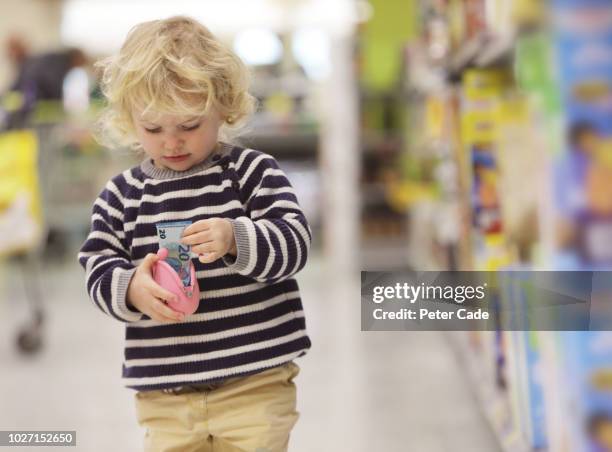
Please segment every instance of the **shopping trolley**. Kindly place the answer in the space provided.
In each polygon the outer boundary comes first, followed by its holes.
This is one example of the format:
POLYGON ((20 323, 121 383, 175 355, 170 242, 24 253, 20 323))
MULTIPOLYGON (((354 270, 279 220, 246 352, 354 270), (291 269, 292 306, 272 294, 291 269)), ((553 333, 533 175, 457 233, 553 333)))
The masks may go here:
POLYGON ((43 344, 43 329, 45 321, 43 292, 41 288, 41 265, 49 242, 50 232, 54 230, 57 216, 67 214, 56 209, 54 185, 61 166, 60 155, 63 145, 65 118, 61 101, 39 101, 26 111, 15 110, 0 132, 0 236, 0 256, 8 257, 18 268, 21 275, 23 291, 29 307, 29 320, 17 331, 16 346, 20 353, 29 355, 38 352, 43 344))
POLYGON ((32 130, 15 130, 0 133, 0 255, 10 256, 19 264, 26 296, 30 306, 32 315, 27 324, 22 327, 17 336, 17 346, 22 353, 32 353, 38 350, 42 344, 41 332, 44 319, 41 300, 40 279, 38 255, 44 235, 38 174, 38 138, 32 130))
POLYGON ((44 306, 41 285, 41 264, 47 258, 58 260, 68 256, 74 264, 73 256, 67 253, 81 244, 89 229, 91 218, 91 204, 107 179, 137 162, 137 157, 128 152, 108 153, 97 144, 91 135, 91 122, 97 115, 97 106, 91 106, 89 110, 77 116, 66 116, 61 102, 38 101, 36 107, 18 129, 0 132, 0 223, 18 188, 30 194, 31 207, 28 218, 36 225, 36 233, 10 247, 3 245, 0 238, 0 255, 9 255, 19 268, 22 275, 24 291, 30 310, 30 320, 17 332, 16 347, 22 354, 34 354, 43 346, 44 306), (6 191, 4 204, 2 197, 4 185, 14 187, 6 191), (18 172, 10 168, 18 164, 22 169, 18 172))

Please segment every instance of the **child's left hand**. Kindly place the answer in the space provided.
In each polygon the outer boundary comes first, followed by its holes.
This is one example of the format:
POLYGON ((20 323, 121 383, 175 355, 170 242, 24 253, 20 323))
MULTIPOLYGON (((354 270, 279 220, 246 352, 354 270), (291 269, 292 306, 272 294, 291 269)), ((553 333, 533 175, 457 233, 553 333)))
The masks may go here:
POLYGON ((211 219, 197 221, 186 228, 183 232, 181 243, 191 246, 191 251, 199 256, 199 261, 203 263, 209 263, 213 262, 227 254, 236 255, 237 253, 235 239, 232 225, 228 219, 224 218, 209 218, 211 219))

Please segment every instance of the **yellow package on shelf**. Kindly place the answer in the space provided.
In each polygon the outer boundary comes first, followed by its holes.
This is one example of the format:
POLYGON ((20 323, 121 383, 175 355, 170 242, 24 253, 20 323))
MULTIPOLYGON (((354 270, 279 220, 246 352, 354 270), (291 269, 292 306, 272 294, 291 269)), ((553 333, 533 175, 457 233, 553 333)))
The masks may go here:
POLYGON ((511 80, 511 74, 507 71, 503 69, 470 69, 465 72, 463 78, 463 90, 466 100, 471 101, 487 101, 499 97, 503 92, 505 88, 511 80))
POLYGON ((42 235, 42 224, 41 201, 38 179, 37 157, 38 153, 38 144, 35 133, 24 130, 0 134, 0 255, 10 254, 30 249, 38 245, 42 235))

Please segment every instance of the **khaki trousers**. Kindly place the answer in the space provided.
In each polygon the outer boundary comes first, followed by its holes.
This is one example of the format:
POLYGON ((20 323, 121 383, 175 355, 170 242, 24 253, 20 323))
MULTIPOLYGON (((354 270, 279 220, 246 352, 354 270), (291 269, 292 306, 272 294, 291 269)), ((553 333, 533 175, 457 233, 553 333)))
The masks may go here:
POLYGON ((138 423, 146 429, 145 452, 233 452, 238 451, 261 452, 283 452, 287 450, 290 432, 300 416, 296 409, 296 389, 293 379, 299 374, 299 368, 294 362, 249 376, 230 378, 216 389, 174 394, 159 390, 139 392, 135 395, 138 423))

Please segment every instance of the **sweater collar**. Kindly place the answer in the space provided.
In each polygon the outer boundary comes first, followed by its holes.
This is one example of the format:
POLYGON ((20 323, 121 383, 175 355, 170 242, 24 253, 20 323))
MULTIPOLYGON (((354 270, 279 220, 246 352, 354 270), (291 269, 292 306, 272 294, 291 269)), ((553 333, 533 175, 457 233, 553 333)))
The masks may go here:
POLYGON ((163 169, 156 166, 151 158, 147 158, 141 163, 140 167, 144 174, 154 179, 171 179, 184 177, 196 174, 217 164, 222 158, 227 156, 231 153, 233 146, 227 143, 220 142, 216 149, 204 160, 201 162, 184 171, 175 171, 171 169, 163 169))

